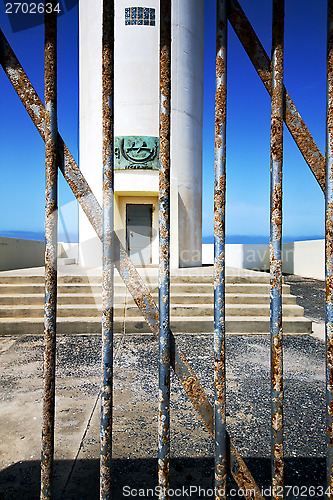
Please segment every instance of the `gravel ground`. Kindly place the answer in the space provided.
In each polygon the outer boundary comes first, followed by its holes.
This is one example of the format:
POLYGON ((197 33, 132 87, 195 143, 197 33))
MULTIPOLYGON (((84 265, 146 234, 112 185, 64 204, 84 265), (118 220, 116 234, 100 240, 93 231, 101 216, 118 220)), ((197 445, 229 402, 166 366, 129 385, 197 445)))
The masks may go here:
MULTIPOLYGON (((98 500, 99 464, 99 383, 101 342, 97 335, 59 337, 57 351, 57 400, 54 499, 98 500)), ((113 452, 114 482, 114 500, 126 498, 157 498, 146 491, 157 485, 156 459, 157 455, 157 368, 158 344, 152 335, 117 335, 115 341, 114 398, 114 437, 113 452)), ((41 368, 43 339, 36 336, 7 337, 0 342, 0 367, 2 374, 0 389, 1 410, 0 415, 0 500, 39 499, 40 405, 42 375, 41 368)), ((285 484, 292 487, 285 492, 288 499, 309 498, 322 499, 321 488, 324 483, 325 459, 325 343, 312 336, 286 336, 284 338, 285 484)), ((270 349, 268 336, 261 335, 239 336, 227 337, 227 427, 233 441, 246 462, 257 483, 265 490, 265 498, 269 498, 270 472, 270 349)), ((206 498, 212 497, 209 490, 213 485, 213 443, 186 397, 177 379, 172 375, 171 396, 171 488, 186 488, 178 498, 204 499, 204 493, 195 492, 194 488, 205 488, 206 498)), ((213 340, 211 334, 193 335, 177 335, 176 339, 201 382, 211 402, 213 401, 212 352, 213 340)), ((322 283, 289 276, 284 280, 291 285, 307 315, 317 322, 322 316, 322 283)), ((229 488, 237 488, 230 477, 229 488)), ((240 494, 232 498, 242 498, 240 494)))
POLYGON ((290 285, 291 293, 297 297, 297 303, 303 307, 305 311, 305 316, 315 322, 325 322, 325 283, 324 281, 293 275, 284 275, 284 282, 289 285, 290 285))

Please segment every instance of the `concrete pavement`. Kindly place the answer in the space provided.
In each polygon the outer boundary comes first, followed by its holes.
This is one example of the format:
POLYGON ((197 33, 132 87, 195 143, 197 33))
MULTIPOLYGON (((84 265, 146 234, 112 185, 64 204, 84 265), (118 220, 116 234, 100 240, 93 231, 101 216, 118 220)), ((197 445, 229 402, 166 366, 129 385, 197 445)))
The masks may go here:
MULTIPOLYGON (((55 499, 98 499, 99 402, 100 336, 83 335, 58 337, 57 361, 55 499)), ((40 443, 42 338, 31 336, 0 338, 1 351, 0 360, 2 372, 0 430, 0 491, 4 499, 38 499, 40 443)), ((116 351, 115 364, 114 445, 116 499, 126 498, 123 494, 125 486, 145 488, 156 484, 157 386, 157 341, 150 335, 117 336, 115 342, 116 351)), ((324 438, 325 376, 324 345, 318 338, 303 336, 284 336, 285 446, 287 479, 297 485, 321 485, 324 478, 324 438)), ((228 399, 228 429, 238 449, 247 462, 253 475, 261 485, 269 485, 269 339, 265 336, 229 336, 227 343, 228 399)), ((212 442, 185 396, 177 380, 172 379, 172 428, 173 484, 196 485, 209 488, 212 484, 212 442)), ((212 335, 178 335, 177 339, 212 401, 212 335)))

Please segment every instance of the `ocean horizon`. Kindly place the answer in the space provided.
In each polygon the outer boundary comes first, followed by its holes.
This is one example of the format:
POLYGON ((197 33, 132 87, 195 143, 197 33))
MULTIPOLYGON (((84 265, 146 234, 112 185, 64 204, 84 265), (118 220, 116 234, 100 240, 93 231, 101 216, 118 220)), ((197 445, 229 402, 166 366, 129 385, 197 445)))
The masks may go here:
MULTIPOLYGON (((269 244, 269 236, 257 235, 226 235, 226 244, 269 244)), ((44 232, 36 231, 25 231, 7 230, 1 231, 0 229, 0 237, 4 237, 20 239, 43 241, 45 240, 45 236, 44 232)), ((300 236, 286 236, 281 239, 284 242, 303 241, 320 239, 324 239, 324 235, 305 235, 300 236)), ((67 234, 59 233, 58 240, 64 242, 78 243, 78 234, 67 234)), ((210 244, 214 243, 214 238, 213 234, 208 236, 202 236, 202 244, 210 244)))
MULTIPOLYGON (((1 231, 0 229, 0 237, 5 237, 10 238, 30 240, 39 241, 45 241, 45 233, 38 231, 25 231, 7 230, 1 231)), ((65 234, 59 233, 58 237, 58 241, 65 242, 78 243, 78 234, 65 234)))

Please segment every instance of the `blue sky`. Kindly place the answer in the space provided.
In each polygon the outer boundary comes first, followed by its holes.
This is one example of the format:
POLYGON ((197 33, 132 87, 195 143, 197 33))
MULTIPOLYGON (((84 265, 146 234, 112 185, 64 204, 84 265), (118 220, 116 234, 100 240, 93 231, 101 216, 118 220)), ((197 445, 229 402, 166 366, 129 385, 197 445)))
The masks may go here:
MULTIPOLYGON (((228 48, 227 172, 227 235, 269 236, 269 151, 270 129, 270 98, 233 31, 229 25, 228 48)), ((44 232, 44 145, 1 68, 0 73, 1 114, 0 120, 1 154, 0 215, 0 234, 19 231, 44 232)), ((285 85, 321 151, 325 148, 326 1, 286 0, 285 67, 285 85)), ((316 181, 289 134, 285 128, 284 141, 284 234, 287 239, 324 236, 324 197, 316 181)), ((58 104, 59 130, 76 160, 78 160, 78 59, 77 9, 75 8, 59 18, 59 91, 58 104)), ((210 236, 213 231, 214 106, 215 64, 215 0, 205 0, 205 51, 203 157, 203 236, 210 236)), ((0 4, 0 22, 3 30, 36 89, 43 101, 43 26, 13 33, 2 4, 0 4)), ((271 35, 271 2, 267 0, 239 0, 266 50, 270 55, 271 35)), ((66 231, 73 237, 77 228, 77 210, 71 193, 60 175, 59 204, 64 209, 60 220, 65 221, 66 231)))
MULTIPOLYGON (((269 235, 269 177, 270 129, 270 98, 230 25, 228 31, 228 87, 227 128, 227 234, 269 235)), ((286 0, 285 49, 285 85, 322 153, 325 148, 326 30, 326 1, 286 0)), ((324 197, 317 183, 286 128, 284 134, 284 170, 283 229, 285 237, 324 236, 324 197)), ((211 189, 213 174, 212 168, 213 158, 214 124, 212 117, 214 110, 214 59, 212 47, 215 43, 214 30, 208 28, 214 24, 214 0, 206 0, 206 54, 204 109, 204 158, 203 162, 204 196, 204 227, 211 231, 212 210, 211 189)), ((271 50, 271 2, 267 0, 240 0, 241 5, 269 55, 271 50)))
MULTIPOLYGON (((25 231, 43 234, 44 228, 44 144, 37 131, 1 67, 0 74, 1 113, 0 118, 1 158, 0 163, 1 173, 0 196, 0 234, 6 234, 10 231, 25 231)), ((77 7, 59 17, 58 28, 58 116, 59 130, 77 163, 78 161, 78 40, 77 7)), ((44 101, 44 38, 43 25, 13 33, 2 3, 0 3, 0 25, 42 101, 44 101)), ((60 212, 60 239, 65 240, 68 235, 73 239, 77 233, 78 211, 72 193, 60 173, 59 175, 59 207, 64 207, 60 212), (67 236, 62 229, 62 221, 66 227, 67 236), (70 211, 70 217, 66 216, 70 211)))

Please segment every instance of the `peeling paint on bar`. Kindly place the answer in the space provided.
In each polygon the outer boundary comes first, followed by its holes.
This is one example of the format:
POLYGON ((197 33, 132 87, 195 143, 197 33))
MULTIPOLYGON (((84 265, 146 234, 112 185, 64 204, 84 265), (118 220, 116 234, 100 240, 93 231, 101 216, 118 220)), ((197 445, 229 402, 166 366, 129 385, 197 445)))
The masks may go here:
POLYGON ((108 500, 112 498, 112 471, 111 467, 112 449, 112 422, 113 400, 113 305, 114 283, 114 258, 113 254, 114 238, 114 157, 113 153, 114 147, 114 0, 103 0, 103 24, 102 47, 102 108, 103 130, 103 239, 103 269, 102 292, 102 362, 101 385, 101 416, 100 439, 100 500, 108 500))
POLYGON ((327 487, 329 491, 327 498, 333 500, 333 0, 328 0, 327 39, 327 103, 326 130, 326 188, 325 211, 325 237, 326 259, 325 273, 326 277, 326 379, 327 428, 326 443, 327 443, 326 474, 327 487))
POLYGON ((227 0, 217 0, 216 56, 215 122, 215 157, 214 180, 214 373, 215 401, 214 408, 215 434, 214 438, 215 446, 215 500, 223 500, 227 498, 226 488, 227 470, 226 412, 226 379, 225 356, 225 213, 226 191, 226 108, 227 86, 227 0))
MULTIPOLYGON (((95 230, 97 235, 102 242, 103 239, 103 223, 102 210, 97 200, 60 135, 58 135, 59 155, 59 167, 85 214, 95 230)), ((0 62, 18 95, 44 140, 44 107, 3 34, 0 29, 0 62), (15 69, 16 82, 10 78, 10 73, 6 64, 8 60, 15 69), (41 120, 37 119, 37 114, 31 113, 30 100, 33 101, 34 109, 38 108, 41 120), (29 95, 29 99, 25 102, 25 95, 29 95)), ((117 236, 115 234, 115 263, 119 273, 154 335, 158 338, 158 332, 159 316, 158 309, 150 293, 117 236)), ((178 346, 171 331, 171 364, 186 393, 210 435, 214 440, 214 415, 213 408, 194 372, 181 350, 178 346)), ((227 432, 228 457, 232 474, 238 486, 247 492, 246 499, 264 500, 262 495, 246 465, 234 446, 227 432)))
POLYGON ((160 488, 159 500, 169 500, 168 490, 170 483, 170 136, 171 118, 170 114, 171 106, 171 0, 164 0, 160 5, 160 129, 159 136, 160 140, 159 161, 159 337, 159 387, 158 410, 158 484, 160 488))
POLYGON ((45 254, 45 293, 44 316, 44 344, 43 377, 42 433, 41 452, 41 482, 40 499, 45 500, 53 498, 54 434, 55 420, 55 375, 56 353, 56 319, 57 297, 57 181, 58 177, 57 144, 57 18, 56 11, 51 14, 45 14, 45 117, 45 167, 46 186, 45 191, 45 239, 46 243, 45 254))
POLYGON ((271 181, 270 188, 270 278, 271 283, 270 294, 270 320, 271 342, 271 457, 272 479, 272 499, 281 498, 281 491, 283 491, 284 478, 283 439, 283 386, 282 323, 282 264, 281 260, 282 216, 282 175, 283 153, 283 81, 284 59, 284 0, 273 0, 272 43, 272 81, 271 104, 271 137, 270 170, 271 181))
MULTIPOLYGON (((228 18, 236 34, 243 46, 252 63, 269 94, 271 94, 271 62, 260 41, 237 0, 228 0, 228 18)), ((284 102, 285 112, 283 117, 287 127, 304 158, 324 193, 325 191, 325 160, 297 110, 293 102, 286 89, 284 87, 284 102)))

